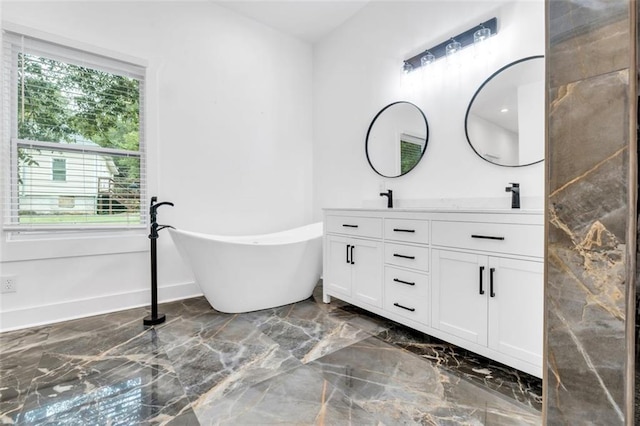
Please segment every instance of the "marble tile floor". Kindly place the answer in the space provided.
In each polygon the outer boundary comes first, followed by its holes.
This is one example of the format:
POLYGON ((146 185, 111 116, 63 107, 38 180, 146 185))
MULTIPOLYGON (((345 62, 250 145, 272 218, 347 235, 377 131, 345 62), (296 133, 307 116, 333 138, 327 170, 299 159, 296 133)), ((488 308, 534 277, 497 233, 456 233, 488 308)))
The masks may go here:
POLYGON ((322 304, 320 286, 312 298, 292 305, 239 315, 222 314, 212 309, 203 297, 160 305, 160 312, 167 314, 167 323, 146 329, 141 322, 147 311, 141 308, 35 328, 0 334, 0 424, 41 425, 214 425, 276 424, 375 425, 417 424, 434 425, 533 425, 541 423, 541 384, 540 380, 411 330, 340 301, 322 304))

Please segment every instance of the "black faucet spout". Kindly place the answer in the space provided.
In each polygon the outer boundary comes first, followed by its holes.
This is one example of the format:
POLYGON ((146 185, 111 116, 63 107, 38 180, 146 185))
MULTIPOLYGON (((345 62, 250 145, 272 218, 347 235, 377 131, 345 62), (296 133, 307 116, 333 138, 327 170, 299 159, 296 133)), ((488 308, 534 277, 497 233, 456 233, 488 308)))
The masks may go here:
POLYGON ((157 239, 159 231, 168 227, 173 228, 168 225, 159 225, 157 222, 157 209, 163 205, 174 206, 173 202, 168 202, 168 201, 157 203, 157 198, 158 197, 154 196, 151 198, 151 202, 149 210, 150 216, 150 232, 149 239, 157 239))
POLYGON ((150 210, 151 212, 156 211, 158 207, 165 205, 173 206, 175 205, 171 202, 161 202, 159 203, 153 204, 150 206, 150 210))
POLYGON ((510 186, 506 187, 505 190, 507 192, 511 192, 512 196, 512 200, 511 207, 514 209, 519 209, 520 207, 520 188, 518 183, 511 183, 510 186))
POLYGON ((393 194, 392 190, 388 190, 385 192, 380 193, 380 196, 384 196, 388 198, 387 203, 387 208, 393 208, 393 194))

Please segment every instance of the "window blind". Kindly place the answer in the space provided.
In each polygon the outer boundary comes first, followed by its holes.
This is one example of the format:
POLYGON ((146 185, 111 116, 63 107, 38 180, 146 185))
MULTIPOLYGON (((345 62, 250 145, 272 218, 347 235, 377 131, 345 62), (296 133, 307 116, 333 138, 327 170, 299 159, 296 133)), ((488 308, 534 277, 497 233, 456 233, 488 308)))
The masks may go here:
POLYGON ((5 31, 3 35, 2 115, 3 119, 2 148, 4 199, 4 229, 18 231, 44 231, 144 227, 147 219, 143 201, 146 197, 144 125, 144 68, 138 65, 5 31))

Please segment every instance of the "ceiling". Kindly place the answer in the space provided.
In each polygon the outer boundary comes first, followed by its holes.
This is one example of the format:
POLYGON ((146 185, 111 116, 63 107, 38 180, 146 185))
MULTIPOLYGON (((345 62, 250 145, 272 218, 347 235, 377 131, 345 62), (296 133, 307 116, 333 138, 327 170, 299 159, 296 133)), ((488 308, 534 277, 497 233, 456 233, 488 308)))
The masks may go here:
POLYGON ((317 42, 351 17, 367 4, 370 0, 290 0, 286 1, 272 0, 214 0, 213 2, 266 25, 310 43, 317 42))

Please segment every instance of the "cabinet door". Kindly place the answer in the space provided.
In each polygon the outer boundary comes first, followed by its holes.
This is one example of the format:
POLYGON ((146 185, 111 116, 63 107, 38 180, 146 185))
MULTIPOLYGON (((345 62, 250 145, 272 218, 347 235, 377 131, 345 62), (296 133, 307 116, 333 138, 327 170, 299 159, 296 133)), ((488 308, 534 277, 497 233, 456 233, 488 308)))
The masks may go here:
POLYGON ((490 257, 490 272, 493 271, 493 294, 489 294, 489 346, 494 349, 503 353, 542 367, 543 325, 543 263, 539 262, 490 257))
POLYGON ((326 240, 325 255, 326 270, 324 271, 323 284, 331 291, 335 291, 347 296, 351 296, 352 266, 348 261, 350 258, 350 248, 348 240, 342 237, 328 236, 326 240))
POLYGON ((352 281, 353 289, 353 297, 373 306, 382 307, 382 285, 383 281, 382 276, 382 245, 380 242, 354 239, 350 241, 354 248, 352 253, 353 269, 352 281))
POLYGON ((432 326, 457 337, 482 345, 487 345, 487 295, 488 291, 487 272, 487 257, 474 254, 456 252, 444 250, 432 250, 432 261, 433 275, 432 279, 433 293, 433 309, 432 326))

